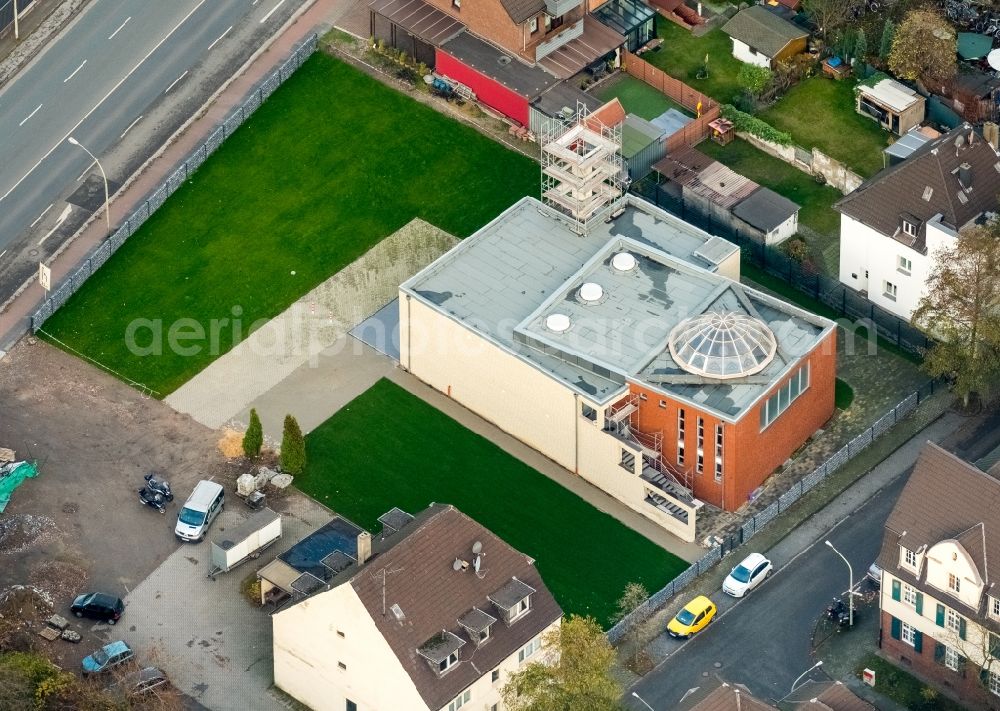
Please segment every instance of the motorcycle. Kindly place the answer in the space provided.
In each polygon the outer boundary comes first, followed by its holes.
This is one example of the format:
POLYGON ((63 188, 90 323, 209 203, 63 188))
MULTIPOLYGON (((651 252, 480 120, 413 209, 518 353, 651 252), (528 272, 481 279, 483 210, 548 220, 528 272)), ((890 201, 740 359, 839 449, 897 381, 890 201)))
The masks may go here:
POLYGON ((145 485, 138 492, 140 504, 141 503, 157 510, 162 514, 165 514, 166 504, 174 499, 169 483, 165 480, 157 478, 152 472, 144 476, 145 485))
MULTIPOLYGON (((851 623, 851 615, 848 607, 840 598, 835 598, 832 604, 826 608, 826 615, 827 619, 841 627, 848 627, 851 623)), ((854 613, 854 620, 857 621, 857 610, 854 613)))

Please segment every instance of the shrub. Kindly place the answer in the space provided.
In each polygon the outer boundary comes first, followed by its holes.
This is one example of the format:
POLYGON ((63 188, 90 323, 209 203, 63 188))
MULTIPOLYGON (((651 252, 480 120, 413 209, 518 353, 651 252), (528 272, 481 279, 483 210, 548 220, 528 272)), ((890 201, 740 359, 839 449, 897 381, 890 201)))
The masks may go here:
POLYGON ((755 98, 760 97, 768 88, 772 81, 773 75, 771 70, 767 68, 747 63, 743 63, 738 73, 737 80, 740 86, 744 88, 749 94, 755 98))
POLYGON ((244 454, 247 458, 254 459, 259 458, 263 442, 263 435, 261 422, 255 409, 251 409, 250 416, 250 420, 247 431, 244 435, 242 445, 244 454))
POLYGON ((792 139, 790 134, 778 130, 766 122, 738 109, 730 104, 726 104, 721 107, 722 116, 733 123, 736 131, 747 133, 763 140, 783 146, 792 145, 792 139))
POLYGON ((808 246, 803 238, 796 236, 782 244, 781 249, 787 256, 798 263, 802 263, 808 256, 808 246))
POLYGON ((285 416, 281 453, 281 466, 284 471, 294 475, 300 475, 304 469, 306 461, 305 441, 297 420, 290 414, 285 416))

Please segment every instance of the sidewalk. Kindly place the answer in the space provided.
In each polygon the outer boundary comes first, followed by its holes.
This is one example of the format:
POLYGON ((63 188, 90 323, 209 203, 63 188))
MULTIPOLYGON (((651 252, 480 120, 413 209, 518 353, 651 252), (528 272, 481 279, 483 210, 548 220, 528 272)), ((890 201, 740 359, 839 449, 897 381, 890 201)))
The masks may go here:
MULTIPOLYGON (((193 120, 187 124, 111 197, 111 224, 117 225, 135 210, 216 127, 225 120, 259 82, 289 56, 296 45, 314 32, 324 32, 347 10, 347 4, 342 0, 316 0, 305 4, 271 40, 203 107, 193 120)), ((0 357, 29 329, 31 316, 43 301, 45 295, 37 280, 13 299, 0 315, 0 357)), ((103 220, 93 218, 51 262, 53 284, 61 284, 93 250, 103 242, 106 232, 103 220)))

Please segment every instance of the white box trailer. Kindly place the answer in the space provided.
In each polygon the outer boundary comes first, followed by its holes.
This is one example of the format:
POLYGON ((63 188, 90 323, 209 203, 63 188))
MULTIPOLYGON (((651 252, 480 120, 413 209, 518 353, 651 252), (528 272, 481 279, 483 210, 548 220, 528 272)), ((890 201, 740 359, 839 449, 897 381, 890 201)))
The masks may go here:
POLYGON ((210 567, 208 577, 213 578, 217 573, 229 571, 248 559, 257 558, 265 548, 279 539, 282 534, 282 525, 280 515, 268 507, 254 513, 243 523, 219 536, 211 542, 210 567))

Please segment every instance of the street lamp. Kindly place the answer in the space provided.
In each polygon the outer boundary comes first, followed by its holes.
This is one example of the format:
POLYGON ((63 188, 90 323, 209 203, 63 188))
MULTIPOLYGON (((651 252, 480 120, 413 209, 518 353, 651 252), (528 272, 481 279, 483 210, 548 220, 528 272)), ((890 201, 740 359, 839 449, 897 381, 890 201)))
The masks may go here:
POLYGON ((828 539, 824 543, 839 556, 840 556, 848 567, 849 571, 849 587, 848 591, 849 605, 849 627, 853 627, 853 601, 854 597, 853 584, 853 569, 850 563, 833 545, 828 539))
POLYGON ((793 683, 790 690, 789 695, 794 693, 799 681, 814 670, 822 666, 824 661, 820 660, 815 664, 800 675, 793 683))
POLYGON ((79 147, 83 150, 94 160, 101 172, 104 183, 105 199, 105 207, 108 235, 111 234, 110 201, 109 196, 109 186, 106 174, 102 165, 95 155, 73 137, 69 136, 67 140, 71 144, 79 147))
POLYGON ((14 32, 15 40, 19 40, 19 19, 18 0, 13 0, 14 18, 14 32))
POLYGON ((650 711, 655 711, 652 707, 633 690, 632 695, 638 700, 650 711))

